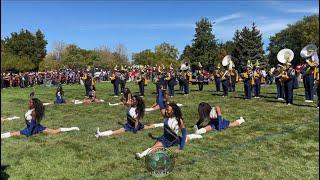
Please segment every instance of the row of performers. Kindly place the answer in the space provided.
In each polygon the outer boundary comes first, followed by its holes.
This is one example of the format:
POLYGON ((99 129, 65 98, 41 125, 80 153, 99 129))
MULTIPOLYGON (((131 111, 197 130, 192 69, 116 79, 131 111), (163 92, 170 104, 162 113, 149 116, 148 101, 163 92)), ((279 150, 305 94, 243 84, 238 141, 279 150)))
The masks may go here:
MULTIPOLYGON (((245 67, 244 72, 239 74, 237 70, 234 67, 230 70, 224 68, 220 69, 219 65, 212 75, 215 82, 216 91, 219 91, 222 84, 223 96, 228 96, 228 92, 235 92, 236 83, 239 82, 239 76, 244 84, 245 98, 250 100, 253 92, 255 98, 259 98, 261 86, 264 80, 262 72, 259 66, 255 66, 254 69, 250 64, 245 67)), ((277 88, 277 98, 282 99, 286 98, 287 104, 292 102, 292 90, 297 87, 298 82, 295 69, 291 65, 287 64, 288 65, 278 65, 278 68, 273 71, 277 88)), ((177 77, 173 71, 168 71, 156 76, 154 80, 156 84, 156 93, 161 85, 167 89, 170 97, 174 96, 174 87, 179 82, 179 90, 184 92, 185 96, 189 94, 189 84, 194 81, 192 78, 192 73, 189 71, 182 71, 177 74, 177 77)), ((303 75, 306 98, 306 102, 312 101, 313 97, 313 84, 317 76, 314 69, 308 71, 306 74, 305 72, 308 66, 303 64, 302 75, 303 75)), ((121 85, 121 93, 125 87, 125 81, 122 73, 115 72, 111 78, 111 82, 113 83, 115 96, 119 96, 119 85, 121 85)), ((149 80, 146 79, 144 72, 140 72, 136 81, 139 86, 140 95, 144 97, 144 87, 148 85, 149 80)), ((203 86, 208 80, 200 70, 196 77, 196 81, 199 86, 199 91, 203 91, 203 86)))
MULTIPOLYGON (((161 85, 162 86, 166 89, 168 89, 169 94, 172 98, 174 95, 174 86, 177 85, 177 79, 178 81, 180 86, 180 90, 184 92, 185 96, 189 94, 189 83, 191 82, 192 78, 192 73, 189 71, 182 71, 177 74, 179 76, 174 75, 176 74, 173 70, 171 70, 167 72, 164 71, 155 76, 155 77, 153 81, 156 85, 156 91, 157 93, 159 89, 161 85)), ((110 78, 111 82, 113 85, 114 94, 116 97, 119 96, 119 85, 120 85, 121 90, 120 92, 123 93, 124 87, 125 89, 126 79, 124 73, 118 72, 120 71, 115 71, 110 78)), ((148 84, 150 80, 148 80, 144 71, 140 71, 138 75, 136 81, 139 87, 140 96, 144 96, 145 89, 144 89, 148 84)))
MULTIPOLYGON (((203 134, 212 131, 221 131, 226 129, 240 126, 245 121, 243 117, 233 121, 230 121, 222 117, 221 108, 218 106, 211 106, 205 102, 200 103, 198 107, 199 119, 194 126, 194 133, 190 133, 188 134, 181 109, 176 103, 166 101, 164 98, 163 88, 161 87, 157 97, 161 114, 164 121, 148 125, 143 124, 142 120, 143 120, 145 113, 145 104, 143 99, 138 96, 132 96, 127 113, 127 122, 120 128, 116 130, 109 130, 100 132, 99 127, 95 135, 96 138, 115 135, 119 135, 125 133, 136 133, 143 130, 157 128, 163 128, 163 135, 155 138, 151 135, 156 141, 152 147, 148 148, 140 153, 136 153, 135 155, 137 159, 141 159, 158 148, 166 147, 167 148, 175 146, 179 146, 178 152, 184 149, 187 142, 191 140, 203 138, 203 134)), ((24 135, 28 137, 41 133, 48 134, 57 134, 62 132, 75 131, 79 131, 80 127, 54 128, 49 128, 42 125, 40 121, 44 118, 45 108, 42 102, 37 98, 32 97, 29 101, 29 110, 26 112, 25 117, 26 128, 19 131, 7 132, 1 134, 1 139, 24 135)))

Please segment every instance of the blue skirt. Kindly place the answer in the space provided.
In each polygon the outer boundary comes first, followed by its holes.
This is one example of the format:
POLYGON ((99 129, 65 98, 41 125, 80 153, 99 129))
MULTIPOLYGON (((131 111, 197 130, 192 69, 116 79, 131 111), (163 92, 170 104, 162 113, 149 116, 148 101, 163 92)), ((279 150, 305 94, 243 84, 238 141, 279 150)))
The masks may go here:
POLYGON ((27 136, 30 136, 36 134, 41 133, 47 128, 43 126, 40 124, 36 124, 38 125, 30 126, 28 128, 28 126, 24 129, 20 131, 20 134, 27 136))
MULTIPOLYGON (((129 131, 130 132, 134 132, 135 130, 135 128, 128 123, 127 123, 123 125, 123 127, 125 130, 125 132, 129 131)), ((138 128, 137 131, 144 129, 144 123, 143 125, 140 121, 138 124, 138 128)))
POLYGON ((61 104, 65 103, 65 100, 62 98, 56 98, 56 101, 53 103, 57 104, 61 104))
POLYGON ((168 140, 163 134, 162 136, 158 138, 158 142, 159 140, 165 148, 168 148, 174 146, 180 145, 181 139, 181 137, 180 137, 173 141, 168 140))
POLYGON ((219 118, 215 120, 210 120, 212 121, 208 124, 212 127, 210 128, 220 131, 229 127, 230 121, 227 120, 223 118, 219 118))

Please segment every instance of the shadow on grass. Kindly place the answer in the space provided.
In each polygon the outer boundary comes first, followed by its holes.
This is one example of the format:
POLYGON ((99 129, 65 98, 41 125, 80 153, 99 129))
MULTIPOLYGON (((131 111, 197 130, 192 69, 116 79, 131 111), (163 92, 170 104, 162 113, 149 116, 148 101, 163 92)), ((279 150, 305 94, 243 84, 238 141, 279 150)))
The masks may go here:
MULTIPOLYGON (((207 151, 207 154, 209 157, 218 156, 222 154, 230 153, 233 150, 237 148, 243 148, 260 143, 272 139, 270 138, 274 138, 287 135, 293 133, 299 128, 315 122, 318 122, 316 118, 314 121, 310 121, 297 124, 296 124, 292 127, 284 127, 281 131, 273 133, 267 133, 261 136, 259 136, 253 139, 243 143, 235 144, 223 148, 215 149, 217 150, 212 150, 210 146, 210 148, 201 147, 202 150, 207 151)), ((178 168, 178 169, 183 166, 188 165, 188 166, 193 164, 198 160, 202 160, 200 159, 194 160, 196 159, 192 158, 190 159, 185 161, 179 165, 175 167, 178 168)), ((207 158, 207 156, 203 156, 203 158, 207 158)))
POLYGON ((9 179, 10 175, 9 177, 9 174, 8 174, 4 171, 10 166, 8 165, 1 165, 1 180, 5 180, 9 179))

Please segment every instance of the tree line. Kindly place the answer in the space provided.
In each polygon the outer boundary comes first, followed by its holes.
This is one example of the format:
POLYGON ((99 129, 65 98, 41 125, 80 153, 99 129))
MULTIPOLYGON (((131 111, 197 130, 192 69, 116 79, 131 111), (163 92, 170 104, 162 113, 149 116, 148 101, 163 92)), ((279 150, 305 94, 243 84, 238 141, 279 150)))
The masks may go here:
MULTIPOLYGON (((191 44, 187 44, 180 56, 177 48, 167 42, 156 45, 153 50, 147 49, 132 54, 132 64, 150 65, 154 66, 163 64, 167 66, 171 63, 173 67, 178 67, 181 62, 189 62, 193 67, 197 67, 199 63, 206 69, 211 70, 215 69, 222 60, 224 56, 230 54, 237 68, 245 66, 249 60, 254 64, 257 60, 262 64, 266 66, 273 66, 278 64, 276 56, 279 51, 284 48, 288 48, 293 50, 295 54, 293 62, 294 66, 300 63, 304 60, 299 56, 301 48, 308 44, 313 43, 319 47, 319 15, 307 16, 293 24, 290 24, 284 29, 270 37, 270 42, 267 48, 268 54, 265 54, 263 49, 262 34, 256 25, 252 23, 251 27, 244 27, 235 31, 233 39, 225 42, 219 42, 213 33, 214 23, 210 22, 208 18, 203 18, 196 22, 195 34, 191 44)), ((75 44, 66 44, 62 42, 55 42, 52 52, 47 53, 46 48, 47 42, 43 33, 39 30, 34 33, 23 29, 19 32, 13 32, 10 37, 1 38, 1 71, 39 71, 67 68, 77 69, 89 66, 104 68, 112 68, 117 64, 125 65, 130 64, 127 51, 124 45, 119 44, 112 50, 104 46, 91 50, 83 49, 75 44)))

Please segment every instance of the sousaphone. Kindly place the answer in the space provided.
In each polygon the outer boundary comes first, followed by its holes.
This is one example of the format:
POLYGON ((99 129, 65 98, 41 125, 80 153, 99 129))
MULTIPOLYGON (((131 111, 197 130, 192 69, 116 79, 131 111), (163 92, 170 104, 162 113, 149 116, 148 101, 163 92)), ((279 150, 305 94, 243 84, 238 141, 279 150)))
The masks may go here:
POLYGON ((231 59, 231 55, 227 55, 223 58, 222 63, 222 64, 224 67, 228 66, 228 69, 231 70, 234 63, 233 62, 231 59))
POLYGON ((301 57, 305 58, 309 58, 310 57, 315 53, 316 53, 317 49, 317 46, 313 44, 308 44, 310 45, 305 46, 301 51, 300 53, 301 57))
POLYGON ((277 55, 277 58, 279 62, 285 64, 289 63, 293 60, 294 56, 294 52, 290 49, 283 49, 279 51, 277 55))

